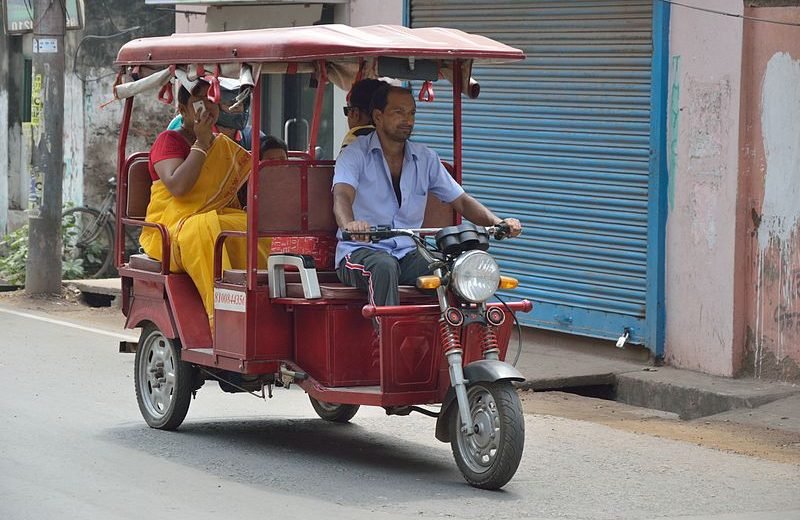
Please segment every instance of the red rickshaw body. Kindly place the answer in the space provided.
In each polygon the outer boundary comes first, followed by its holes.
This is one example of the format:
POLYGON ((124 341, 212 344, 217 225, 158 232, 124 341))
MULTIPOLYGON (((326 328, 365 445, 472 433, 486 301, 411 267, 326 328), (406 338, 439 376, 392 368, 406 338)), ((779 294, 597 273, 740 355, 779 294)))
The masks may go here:
MULTIPOLYGON (((401 287, 401 306, 378 308, 367 306, 366 295, 337 281, 333 263, 337 226, 333 216, 331 188, 334 162, 316 159, 315 152, 324 88, 329 80, 347 89, 354 79, 377 72, 378 58, 402 58, 413 71, 415 61, 429 60, 453 84, 453 178, 461 180, 461 93, 477 95, 478 89, 470 82, 471 63, 522 60, 522 52, 484 37, 449 29, 411 29, 393 26, 351 27, 336 25, 217 33, 187 34, 134 40, 121 48, 116 63, 121 72, 114 92, 125 101, 118 152, 118 209, 116 262, 122 281, 122 307, 129 329, 151 322, 167 337, 181 341, 181 360, 200 366, 252 376, 290 372, 298 375, 292 382, 301 386, 314 398, 324 402, 392 407, 442 402, 450 386, 440 333, 440 309, 437 298, 411 287, 401 287), (156 86, 164 94, 177 67, 201 75, 252 77, 252 136, 260 135, 261 94, 259 84, 264 74, 287 74, 313 70, 318 80, 315 114, 307 150, 290 154, 289 161, 259 161, 258 139, 253 139, 253 171, 248 184, 248 232, 223 232, 215 245, 215 292, 214 331, 210 328, 200 296, 188 274, 169 272, 169 237, 165 227, 144 221, 150 186, 147 174, 147 152, 126 153, 134 95, 156 86), (313 256, 322 297, 308 298, 298 272, 285 271, 286 285, 278 296, 271 290, 266 271, 257 270, 256 241, 265 236, 273 237, 272 252, 313 256), (163 263, 140 255, 124 257, 122 226, 158 226, 163 236, 163 263), (248 269, 222 271, 221 255, 223 242, 233 236, 247 236, 248 269), (376 358, 371 317, 380 320, 380 339, 376 358)), ((496 331, 501 360, 505 358, 515 311, 529 312, 531 304, 525 300, 501 307, 507 318, 496 331)), ((482 358, 482 332, 472 326, 459 331, 465 365, 482 358)), ((451 208, 431 199, 423 227, 440 227, 459 222, 451 208)))

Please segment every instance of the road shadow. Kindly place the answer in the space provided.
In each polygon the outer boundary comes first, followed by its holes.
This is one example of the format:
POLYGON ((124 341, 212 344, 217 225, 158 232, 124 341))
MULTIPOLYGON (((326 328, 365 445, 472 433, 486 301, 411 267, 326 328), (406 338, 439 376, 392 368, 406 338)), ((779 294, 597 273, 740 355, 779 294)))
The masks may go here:
POLYGON ((517 493, 507 491, 491 492, 472 488, 464 481, 453 459, 449 444, 433 446, 402 438, 412 423, 397 429, 397 435, 387 435, 356 424, 335 424, 312 418, 233 418, 187 422, 176 432, 167 432, 151 429, 142 424, 133 424, 107 430, 100 434, 103 440, 191 467, 219 477, 258 486, 265 486, 301 496, 311 496, 336 503, 390 510, 390 506, 423 500, 462 500, 516 501, 522 499, 517 493))

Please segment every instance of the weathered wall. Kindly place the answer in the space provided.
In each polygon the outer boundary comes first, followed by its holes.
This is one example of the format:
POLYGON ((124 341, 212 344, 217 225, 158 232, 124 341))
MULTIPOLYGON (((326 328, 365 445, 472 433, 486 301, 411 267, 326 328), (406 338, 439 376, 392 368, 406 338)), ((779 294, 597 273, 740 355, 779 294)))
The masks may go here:
MULTIPOLYGON (((64 203, 95 204, 107 193, 107 179, 115 173, 116 145, 122 103, 102 104, 111 100, 114 75, 111 65, 120 46, 133 37, 167 34, 174 32, 174 15, 154 10, 152 6, 145 6, 144 0, 85 0, 85 28, 81 31, 67 31, 64 48, 66 64, 64 122, 64 203)), ((31 123, 22 123, 23 75, 24 57, 30 58, 32 37, 28 35, 8 38, 8 65, 10 73, 7 82, 0 82, 0 102, 7 95, 7 117, 0 111, 0 120, 8 131, 0 137, 0 153, 8 159, 3 163, 7 169, 5 197, 0 196, 0 231, 5 231, 3 224, 7 220, 9 231, 27 221, 26 210, 36 197, 36 181, 30 177, 31 151, 31 123)), ((133 145, 137 150, 148 149, 160 125, 165 126, 173 110, 162 105, 152 96, 139 102, 140 122, 134 130, 133 145)))
MULTIPOLYGON (((741 373, 772 379, 800 381, 800 109, 800 28, 775 24, 747 23, 744 34, 744 90, 742 98, 744 130, 742 139, 743 199, 741 240, 745 243, 743 261, 746 280, 744 297, 746 332, 741 373)), ((747 8, 746 15, 800 24, 800 7, 785 8, 747 8)))
POLYGON ((301 4, 295 5, 234 6, 209 6, 206 15, 207 31, 223 31, 277 27, 308 26, 320 20, 322 11, 322 6, 318 4, 301 4))
MULTIPOLYGON (((116 173, 116 147, 123 102, 106 103, 112 100, 112 87, 115 77, 112 64, 120 47, 132 38, 173 34, 175 27, 175 17, 171 12, 156 11, 153 6, 146 6, 143 0, 86 0, 86 26, 80 37, 91 35, 100 37, 86 39, 76 55, 76 74, 69 75, 80 84, 75 99, 83 101, 73 109, 82 111, 84 130, 81 146, 84 155, 82 161, 83 169, 84 203, 98 204, 107 192, 107 180, 116 173), (125 31, 137 26, 141 29, 125 31)), ((133 122, 129 142, 129 151, 148 150, 160 130, 164 129, 174 113, 174 109, 159 102, 154 94, 136 98, 136 116, 133 122)))
MULTIPOLYGON (((735 244, 735 222, 738 170, 739 108, 741 71, 742 20, 675 6, 672 10, 670 38, 670 98, 668 114, 669 132, 669 211, 667 225, 666 292, 666 361, 676 366, 726 376, 733 375, 734 346, 737 340, 734 316, 735 244)), ((687 4, 741 14, 743 9, 741 0, 686 0, 687 4)))

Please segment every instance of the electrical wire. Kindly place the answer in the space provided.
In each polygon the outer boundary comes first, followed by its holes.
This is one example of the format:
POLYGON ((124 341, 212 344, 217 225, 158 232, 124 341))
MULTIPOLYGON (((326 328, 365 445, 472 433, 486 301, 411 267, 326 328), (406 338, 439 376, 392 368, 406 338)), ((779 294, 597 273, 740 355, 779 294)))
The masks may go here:
MULTIPOLYGON (((95 77, 91 78, 81 75, 78 71, 78 55, 80 50, 85 43, 90 40, 106 40, 116 38, 145 28, 150 25, 157 23, 173 15, 167 14, 143 24, 120 30, 114 34, 106 35, 87 35, 82 38, 76 48, 73 54, 73 68, 72 73, 83 82, 91 82, 98 81, 107 77, 115 76, 117 72, 113 72, 95 77)), ((116 27, 112 20, 111 25, 116 27)))
POLYGON ((714 14, 732 17, 755 22, 768 23, 787 26, 800 27, 800 22, 787 22, 778 20, 768 19, 743 15, 722 11, 706 8, 690 5, 674 1, 675 0, 658 0, 664 3, 681 7, 714 14))
POLYGON ((503 299, 499 295, 495 294, 494 296, 505 308, 508 313, 510 313, 514 320, 514 322, 517 328, 518 338, 518 347, 512 366, 516 366, 521 354, 522 348, 522 334, 521 325, 518 320, 515 313, 514 313, 503 299))

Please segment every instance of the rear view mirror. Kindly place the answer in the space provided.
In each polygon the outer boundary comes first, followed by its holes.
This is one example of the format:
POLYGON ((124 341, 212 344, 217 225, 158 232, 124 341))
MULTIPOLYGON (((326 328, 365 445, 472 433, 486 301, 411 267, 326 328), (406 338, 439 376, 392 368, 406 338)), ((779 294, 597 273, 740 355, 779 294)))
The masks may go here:
POLYGON ((438 79, 438 64, 435 60, 421 59, 414 59, 387 57, 380 57, 378 60, 378 76, 404 80, 423 80, 434 81, 438 79))

